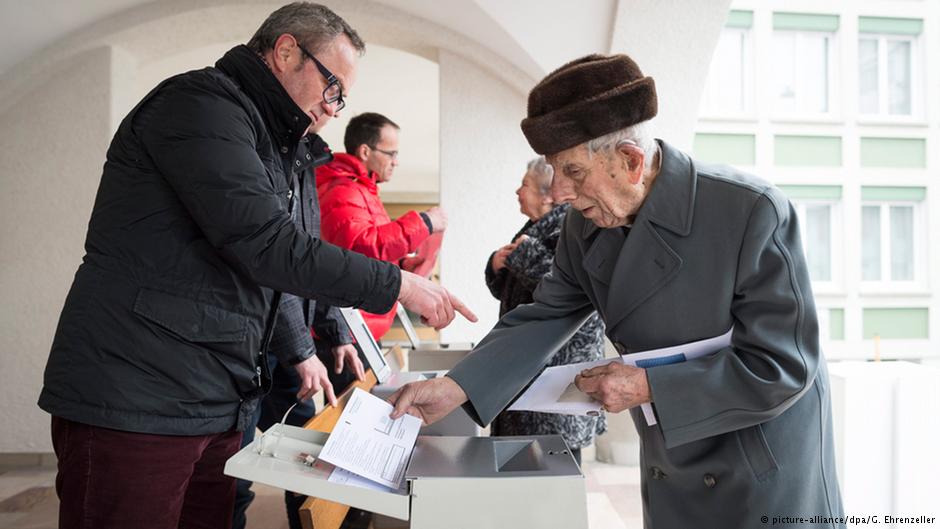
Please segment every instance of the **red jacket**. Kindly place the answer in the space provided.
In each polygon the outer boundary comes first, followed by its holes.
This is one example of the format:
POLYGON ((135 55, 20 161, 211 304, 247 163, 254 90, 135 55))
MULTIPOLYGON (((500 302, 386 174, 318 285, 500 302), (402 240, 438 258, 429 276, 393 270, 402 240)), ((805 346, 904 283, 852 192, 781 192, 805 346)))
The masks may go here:
MULTIPOLYGON (((411 211, 392 222, 380 199, 374 173, 368 173, 363 163, 353 156, 345 153, 337 153, 332 162, 316 169, 317 186, 321 212, 321 230, 323 240, 374 258, 398 264, 401 259, 414 252, 430 235, 427 225, 417 212, 411 211)), ((387 313, 379 315, 362 312, 364 319, 376 339, 380 339, 390 328, 396 312, 396 307, 387 313)))

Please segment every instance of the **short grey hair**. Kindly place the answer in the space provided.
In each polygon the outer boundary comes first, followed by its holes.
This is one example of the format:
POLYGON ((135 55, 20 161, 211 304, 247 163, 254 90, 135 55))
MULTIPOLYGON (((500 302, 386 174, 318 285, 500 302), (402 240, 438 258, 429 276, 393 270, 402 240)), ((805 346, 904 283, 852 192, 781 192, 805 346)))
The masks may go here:
POLYGON ((527 162, 527 175, 531 174, 536 185, 540 193, 544 196, 550 195, 551 185, 553 177, 553 168, 546 160, 544 156, 540 156, 527 162))
POLYGON ((657 146, 655 141, 649 131, 649 121, 644 121, 619 130, 614 131, 594 139, 587 142, 588 153, 589 157, 595 153, 603 150, 607 150, 624 142, 633 143, 643 151, 645 155, 644 163, 646 168, 650 167, 654 160, 657 146))
POLYGON ((269 15, 246 45, 257 53, 262 54, 273 49, 278 38, 284 34, 290 34, 314 54, 321 52, 330 46, 336 38, 343 34, 348 37, 359 54, 364 54, 365 44, 356 31, 343 19, 324 5, 307 2, 294 2, 278 9, 269 15))

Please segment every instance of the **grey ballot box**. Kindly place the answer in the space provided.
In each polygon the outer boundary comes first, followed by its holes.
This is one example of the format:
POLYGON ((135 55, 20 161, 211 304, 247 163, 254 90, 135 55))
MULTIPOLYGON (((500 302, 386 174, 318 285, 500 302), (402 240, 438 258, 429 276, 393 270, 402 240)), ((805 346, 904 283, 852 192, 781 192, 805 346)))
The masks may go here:
POLYGON ((398 491, 375 490, 327 481, 331 470, 328 465, 306 466, 301 460, 301 454, 318 455, 327 440, 328 434, 284 425, 275 453, 271 453, 272 440, 267 440, 266 451, 261 452, 263 438, 258 438, 227 461, 224 474, 332 501, 410 522, 411 529, 427 529, 445 527, 456 529, 478 529, 514 527, 535 527, 545 529, 587 529, 587 513, 584 477, 560 436, 498 437, 449 437, 419 436, 401 487, 398 491))

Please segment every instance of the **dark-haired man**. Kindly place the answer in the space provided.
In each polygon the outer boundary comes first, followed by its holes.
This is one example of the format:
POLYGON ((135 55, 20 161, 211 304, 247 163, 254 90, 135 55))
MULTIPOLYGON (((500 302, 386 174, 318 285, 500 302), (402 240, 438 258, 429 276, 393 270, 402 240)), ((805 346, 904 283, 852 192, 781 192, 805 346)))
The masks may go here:
MULTIPOLYGON (((226 460, 237 450, 242 433, 271 384, 266 352, 282 291, 330 304, 386 311, 398 299, 440 328, 450 323, 456 310, 471 319, 476 318, 445 289, 413 274, 328 244, 307 233, 293 221, 293 175, 324 155, 322 144, 301 142, 309 132, 316 132, 341 109, 353 83, 364 44, 353 29, 327 7, 295 2, 272 13, 248 44, 231 49, 212 67, 172 77, 151 91, 123 120, 110 146, 88 230, 85 255, 64 305, 48 361, 39 406, 52 415, 52 441, 58 460, 56 487, 60 500, 59 527, 129 528, 228 527, 232 517, 234 480, 221 474, 226 460)), ((326 371, 312 355, 293 365, 303 386, 297 398, 307 398, 319 389, 326 371)))
MULTIPOLYGON (((358 115, 351 119, 346 128, 344 138, 345 153, 336 154, 333 161, 317 169, 317 184, 322 214, 322 237, 332 243, 368 256, 397 264, 406 270, 427 276, 433 267, 447 223, 447 215, 441 207, 433 207, 423 212, 409 211, 393 221, 388 214, 379 196, 379 185, 390 181, 398 165, 399 149, 399 126, 383 115, 369 112, 358 115)), ((366 322, 376 339, 380 339, 390 328, 396 312, 394 307, 389 312, 376 314, 362 311, 366 322)))

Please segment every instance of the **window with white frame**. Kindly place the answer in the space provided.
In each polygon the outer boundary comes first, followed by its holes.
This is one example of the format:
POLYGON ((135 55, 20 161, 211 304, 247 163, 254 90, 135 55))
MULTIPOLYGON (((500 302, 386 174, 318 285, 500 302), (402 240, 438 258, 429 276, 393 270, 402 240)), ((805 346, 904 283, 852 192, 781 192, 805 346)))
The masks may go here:
POLYGON ((702 100, 702 114, 708 116, 742 116, 752 113, 752 82, 753 78, 751 32, 749 27, 725 27, 722 31, 711 62, 702 100))
POLYGON ((836 110, 834 104, 836 85, 836 38, 840 18, 836 15, 775 12, 773 16, 772 56, 769 81, 770 100, 775 114, 780 116, 815 117, 831 115, 836 110))
POLYGON ((916 19, 901 19, 861 17, 859 23, 858 64, 859 113, 866 116, 899 117, 918 115, 918 90, 920 74, 917 64, 917 48, 922 22, 916 19))
POLYGON ((924 188, 903 188, 876 187, 864 188, 861 215, 861 280, 866 283, 889 285, 914 284, 922 281, 924 252, 921 235, 924 229, 921 211, 925 193, 924 188))
POLYGON ((831 282, 833 273, 833 243, 832 225, 833 205, 829 203, 804 203, 798 204, 799 215, 802 219, 802 238, 811 280, 817 282, 831 282))
POLYGON ((912 53, 914 42, 913 38, 864 35, 859 38, 859 113, 870 115, 883 115, 910 116, 913 112, 912 53))
POLYGON ((798 216, 802 244, 811 281, 818 288, 834 287, 841 282, 841 250, 838 246, 840 239, 838 235, 841 231, 841 186, 814 186, 781 186, 782 190, 790 197, 798 216))
POLYGON ((833 50, 834 34, 821 32, 775 31, 773 37, 773 59, 772 100, 775 112, 785 115, 828 115, 832 109, 830 104, 833 78, 833 50))

